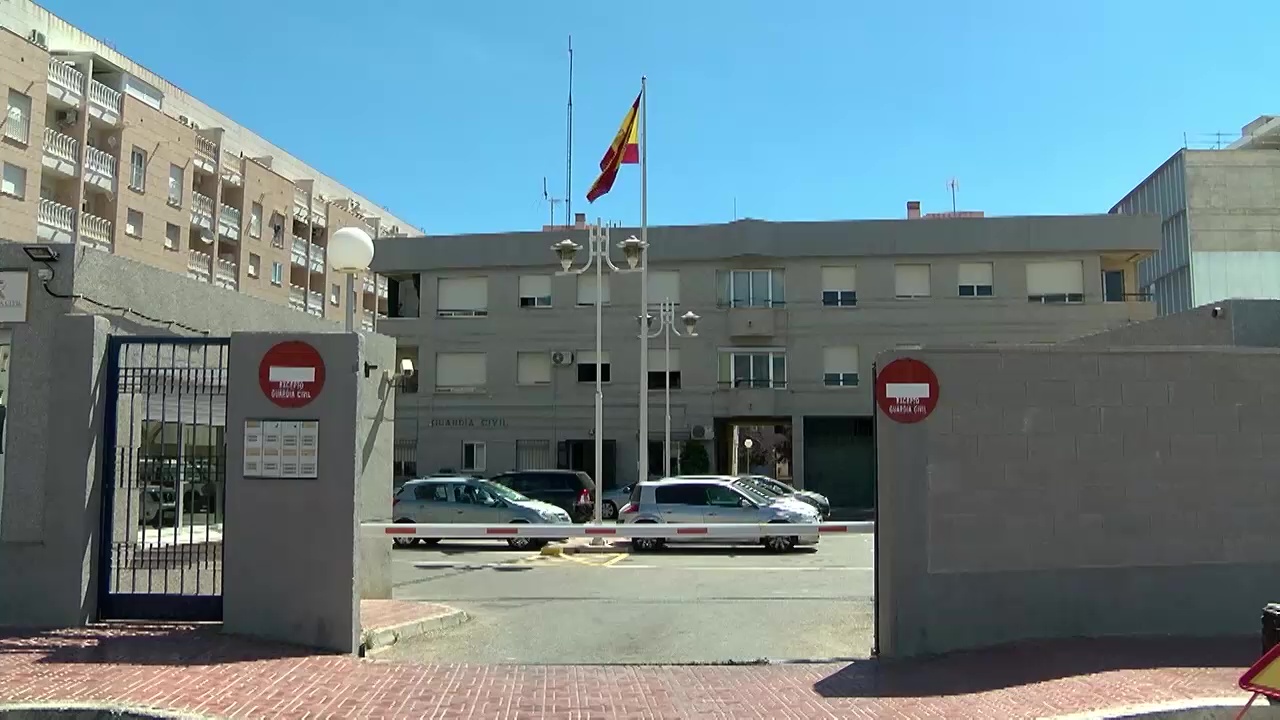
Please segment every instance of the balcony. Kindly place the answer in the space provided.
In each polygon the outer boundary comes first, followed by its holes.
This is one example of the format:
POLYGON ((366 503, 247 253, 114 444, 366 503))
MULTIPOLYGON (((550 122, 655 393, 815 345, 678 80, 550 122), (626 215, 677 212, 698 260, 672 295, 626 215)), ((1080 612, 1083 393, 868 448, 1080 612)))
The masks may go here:
POLYGON ((193 191, 192 196, 191 225, 210 230, 213 230, 213 200, 206 196, 193 191))
POLYGON ((788 414, 791 407, 790 394, 785 391, 786 383, 770 383, 766 381, 755 383, 740 381, 736 383, 720 383, 713 395, 713 408, 716 415, 735 416, 752 416, 761 417, 788 414))
POLYGON ((237 208, 225 205, 220 206, 219 221, 219 233, 233 240, 240 240, 242 225, 241 227, 242 216, 241 211, 237 208))
POLYGON ((325 261, 326 259, 326 253, 325 248, 313 244, 311 248, 310 259, 310 272, 323 274, 326 269, 325 261))
POLYGON ((374 277, 366 276, 363 279, 363 292, 372 295, 376 293, 376 284, 373 278, 374 277))
POLYGON ((80 238, 81 243, 90 248, 111 252, 113 247, 113 223, 109 220, 83 212, 81 219, 80 238))
POLYGON ((291 284, 289 294, 290 307, 299 310, 306 311, 306 299, 307 293, 306 289, 300 286, 292 285, 291 284))
POLYGON ((67 177, 76 177, 79 164, 79 142, 75 139, 50 128, 45 128, 44 133, 42 162, 45 167, 58 174, 67 177))
POLYGON ((370 310, 363 310, 362 312, 361 325, 362 329, 369 332, 373 332, 375 328, 374 319, 374 313, 370 310))
POLYGON ((38 239, 43 242, 70 242, 72 237, 76 214, 73 208, 42 198, 39 202, 37 214, 38 223, 37 232, 38 239))
POLYGON ((307 263, 308 247, 309 243, 304 239, 295 235, 296 236, 292 236, 291 257, 292 264, 302 267, 306 267, 307 263))
POLYGON ((85 150, 86 156, 86 179, 89 183, 109 192, 115 192, 117 173, 117 159, 108 153, 91 146, 86 146, 85 150))
POLYGON ((117 124, 120 120, 122 96, 120 92, 100 82, 94 80, 89 83, 89 114, 107 124, 117 124))
POLYGON ((48 72, 48 97, 74 107, 78 107, 81 102, 84 84, 84 75, 71 65, 56 58, 50 58, 48 72))
POLYGON ((196 167, 208 174, 216 174, 218 165, 218 159, 219 153, 217 143, 210 139, 197 134, 196 139, 196 152, 194 160, 196 167))
POLYGON ((752 307, 731 307, 728 311, 729 336, 737 338, 767 338, 775 336, 778 332, 780 323, 779 318, 785 311, 772 308, 752 307))
POLYGON ((210 255, 193 249, 189 254, 188 265, 188 276, 203 282, 210 282, 210 276, 212 259, 210 255))
POLYGON ((9 115, 5 118, 3 131, 6 138, 13 140, 24 145, 29 144, 30 140, 30 119, 29 115, 9 115))
POLYGON ((238 289, 238 273, 239 269, 238 264, 234 261, 221 258, 217 258, 216 267, 215 284, 221 287, 233 290, 238 289))
POLYGON ((318 291, 309 291, 307 297, 306 311, 310 314, 315 316, 322 317, 324 313, 324 299, 322 293, 318 291))
POLYGON ((388 298, 388 285, 387 278, 381 276, 377 276, 376 284, 377 288, 377 295, 379 298, 386 299, 388 298))
POLYGON ((327 227, 327 205, 322 204, 316 200, 316 206, 312 208, 310 217, 313 224, 318 227, 327 227))
POLYGON ((244 178, 241 170, 242 164, 242 158, 227 151, 222 152, 223 166, 222 176, 223 180, 232 185, 238 187, 243 186, 244 178))

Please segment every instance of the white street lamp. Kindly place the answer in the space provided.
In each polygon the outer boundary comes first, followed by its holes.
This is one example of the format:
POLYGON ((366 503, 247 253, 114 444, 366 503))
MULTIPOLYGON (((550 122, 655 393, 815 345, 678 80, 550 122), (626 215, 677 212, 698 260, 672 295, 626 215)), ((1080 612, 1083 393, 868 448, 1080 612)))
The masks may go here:
MULTIPOLYGON (((667 297, 659 306, 658 326, 650 332, 644 331, 646 346, 643 350, 647 356, 647 339, 662 335, 664 339, 664 407, 665 411, 664 426, 664 477, 671 476, 671 430, 670 365, 671 334, 682 337, 697 337, 696 326, 700 316, 690 311, 677 318, 684 328, 683 333, 676 327, 675 304, 667 297)), ((647 455, 647 426, 641 430, 644 441, 641 451, 647 455)), ((646 384, 642 387, 642 391, 647 391, 647 377, 646 384)))
MULTIPOLYGON (((647 385, 648 377, 648 342, 651 337, 649 327, 650 321, 647 278, 647 223, 642 220, 642 238, 632 236, 618 243, 631 270, 639 272, 641 279, 640 298, 641 314, 638 318, 639 324, 638 336, 640 340, 638 409, 639 413, 639 447, 637 467, 639 481, 647 480, 649 475, 648 452, 648 421, 649 401, 647 385)), ((642 202, 642 214, 646 211, 642 202)))
POLYGON ((374 254, 374 242, 368 233, 358 227, 343 227, 332 234, 329 244, 327 259, 334 270, 347 276, 347 299, 345 328, 347 332, 355 332, 355 275, 369 270, 374 254))
MULTIPOLYGON (((582 247, 569 238, 552 245, 551 249, 557 254, 562 270, 559 275, 581 275, 594 267, 595 273, 595 360, 594 443, 594 472, 593 477, 595 486, 593 514, 593 524, 602 524, 603 466, 603 394, 601 360, 603 354, 602 339, 603 273, 606 267, 612 272, 626 272, 614 264, 609 257, 609 228, 603 227, 598 222, 589 228, 589 244, 587 261, 580 269, 573 269, 574 257, 582 247)), ((592 539, 593 544, 603 544, 603 539, 598 536, 592 539)))

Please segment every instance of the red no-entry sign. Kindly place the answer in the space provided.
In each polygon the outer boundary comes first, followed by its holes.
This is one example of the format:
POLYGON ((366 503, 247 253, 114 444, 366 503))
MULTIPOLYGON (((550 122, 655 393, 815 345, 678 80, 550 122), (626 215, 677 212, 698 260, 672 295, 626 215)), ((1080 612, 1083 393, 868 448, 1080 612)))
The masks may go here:
POLYGON ((314 347, 303 341, 287 341, 276 344, 264 355, 260 363, 259 374, 260 386, 264 394, 276 405, 285 408, 298 408, 310 404, 320 393, 325 383, 325 367, 322 357, 314 347))
POLYGON ((936 407, 939 393, 939 384, 936 376, 930 367, 921 361, 910 358, 900 358, 891 362, 877 373, 875 389, 876 401, 881 411, 892 420, 901 423, 915 423, 926 419, 936 407))

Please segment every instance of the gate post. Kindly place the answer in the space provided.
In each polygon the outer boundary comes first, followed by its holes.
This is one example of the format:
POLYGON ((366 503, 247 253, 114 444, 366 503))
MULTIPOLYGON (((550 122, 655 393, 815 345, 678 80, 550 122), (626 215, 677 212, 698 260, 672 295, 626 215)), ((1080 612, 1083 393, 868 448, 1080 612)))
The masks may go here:
POLYGON ((383 376, 376 372, 372 381, 365 378, 361 337, 352 333, 301 334, 285 333, 235 333, 231 338, 227 427, 226 517, 224 523, 223 628, 228 632, 352 654, 359 648, 359 565, 358 516, 361 511, 358 484, 371 434, 384 434, 387 451, 386 504, 390 504, 390 448, 393 426, 370 430, 360 416, 361 398, 383 376))

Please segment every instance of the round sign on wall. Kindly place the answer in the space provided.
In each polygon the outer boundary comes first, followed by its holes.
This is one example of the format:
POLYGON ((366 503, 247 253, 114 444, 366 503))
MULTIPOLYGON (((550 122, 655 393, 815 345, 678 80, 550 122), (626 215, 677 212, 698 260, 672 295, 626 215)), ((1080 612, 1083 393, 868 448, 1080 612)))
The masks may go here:
POLYGON ((876 401, 880 410, 892 420, 901 423, 915 423, 926 419, 936 407, 939 394, 939 385, 936 375, 929 366, 922 361, 910 358, 900 358, 891 362, 877 373, 875 388, 876 401))
POLYGON ((320 353, 311 345, 302 341, 287 341, 276 344, 265 353, 260 363, 259 374, 260 386, 264 394, 277 406, 287 408, 300 408, 312 402, 322 391, 325 381, 325 365, 320 353))

